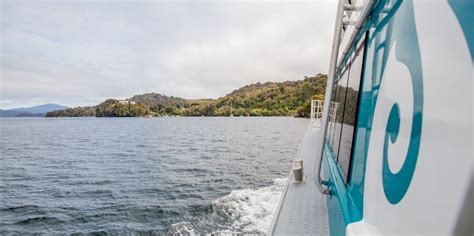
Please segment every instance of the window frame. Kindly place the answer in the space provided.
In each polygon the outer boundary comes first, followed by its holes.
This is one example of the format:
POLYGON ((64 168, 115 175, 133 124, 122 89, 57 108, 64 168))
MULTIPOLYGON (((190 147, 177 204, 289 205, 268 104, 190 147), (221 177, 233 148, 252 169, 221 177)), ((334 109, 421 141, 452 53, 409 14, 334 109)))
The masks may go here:
POLYGON ((333 147, 335 150, 334 155, 335 153, 335 158, 336 163, 339 163, 339 152, 340 148, 344 117, 345 111, 345 101, 347 97, 347 89, 345 90, 343 94, 342 95, 342 91, 344 87, 343 83, 342 83, 345 78, 344 79, 345 76, 347 80, 346 83, 346 87, 348 83, 350 75, 350 64, 348 64, 345 68, 337 82, 339 84, 340 90, 339 96, 337 100, 338 101, 344 101, 343 103, 339 103, 343 106, 338 108, 338 109, 342 109, 340 114, 342 119, 340 125, 339 129, 336 129, 337 120, 338 116, 338 114, 336 111, 335 125, 334 123, 335 128, 334 133, 334 141, 332 142, 336 142, 336 137, 339 137, 339 140, 337 142, 337 147, 333 147))
MULTIPOLYGON (((343 71, 340 73, 338 73, 337 79, 333 85, 336 89, 338 84, 342 80, 344 76, 347 76, 347 80, 346 89, 344 96, 345 97, 343 106, 341 127, 340 131, 339 140, 339 144, 337 148, 337 153, 334 152, 334 147, 336 132, 335 125, 337 118, 336 116, 334 122, 330 121, 329 123, 335 123, 331 125, 333 129, 330 136, 327 141, 329 145, 332 156, 337 166, 338 171, 341 178, 346 186, 350 184, 351 177, 352 173, 354 152, 357 134, 357 125, 359 117, 361 97, 362 93, 362 89, 364 70, 366 60, 367 38, 365 33, 356 45, 357 46, 352 53, 348 61, 340 71, 343 71), (339 157, 342 133, 343 132, 343 128, 347 95, 348 86, 350 78, 351 69, 353 65, 355 60, 362 56, 360 67, 360 72, 358 76, 359 80, 358 85, 359 90, 358 91, 356 107, 354 118, 354 130, 352 134, 350 151, 349 154, 349 159, 347 169, 347 175, 339 161, 339 157), (330 138, 332 141, 331 143, 330 138)), ((334 101, 331 97, 331 102, 336 101, 337 91, 335 92, 334 101)))
MULTIPOLYGON (((332 149, 332 128, 333 126, 331 118, 330 120, 330 115, 328 117, 328 124, 326 130, 326 135, 325 139, 327 144, 331 147, 331 151, 332 149)), ((336 87, 337 86, 333 85, 333 88, 331 96, 330 103, 331 104, 333 97, 335 97, 336 91, 336 87)), ((331 106, 330 104, 329 107, 329 111, 328 109, 329 114, 331 114, 331 106)))
POLYGON ((359 88, 355 115, 354 126, 354 131, 352 135, 352 140, 348 170, 347 175, 345 181, 346 186, 350 184, 351 177, 353 164, 355 144, 356 144, 357 130, 357 126, 359 118, 360 109, 360 105, 362 94, 362 88, 364 77, 364 69, 366 64, 367 48, 368 43, 367 38, 368 33, 367 31, 360 40, 359 45, 355 51, 355 55, 353 60, 351 60, 351 66, 353 61, 357 58, 357 56, 361 53, 362 58, 360 71, 359 88))
MULTIPOLYGON (((330 149, 333 155, 334 160, 337 162, 337 157, 338 147, 336 150, 334 145, 336 140, 335 138, 336 136, 337 110, 336 109, 334 116, 334 120, 330 121, 331 125, 330 136, 330 140, 329 142, 331 149, 330 149)), ((333 86, 334 86, 334 98, 331 98, 331 103, 339 100, 339 96, 341 95, 340 87, 340 85, 338 89, 338 83, 342 80, 343 76, 349 76, 350 71, 348 66, 345 66, 341 73, 339 75, 333 86)))

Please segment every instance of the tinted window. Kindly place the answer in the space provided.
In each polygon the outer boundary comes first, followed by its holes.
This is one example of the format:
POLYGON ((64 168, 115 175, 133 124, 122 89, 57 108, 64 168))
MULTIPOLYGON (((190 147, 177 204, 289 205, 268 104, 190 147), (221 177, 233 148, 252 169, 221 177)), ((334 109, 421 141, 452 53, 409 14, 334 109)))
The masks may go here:
POLYGON ((333 151, 336 155, 337 156, 340 143, 341 134, 343 118, 344 107, 346 96, 346 90, 348 78, 349 70, 346 70, 342 75, 340 80, 339 80, 337 85, 339 94, 338 95, 335 100, 336 105, 337 109, 335 118, 334 131, 333 151))
POLYGON ((338 108, 338 104, 339 105, 337 102, 338 98, 340 95, 340 88, 336 83, 335 88, 335 96, 332 101, 333 111, 332 109, 331 120, 332 125, 331 128, 331 145, 333 153, 337 153, 335 152, 334 151, 334 145, 335 127, 335 121, 338 108))
POLYGON ((333 102, 335 98, 336 94, 336 86, 334 86, 333 89, 333 93, 331 97, 331 105, 329 111, 329 115, 327 131, 327 141, 332 147, 333 139, 333 128, 334 124, 333 119, 333 115, 334 104, 333 102))
POLYGON ((342 175, 348 178, 352 153, 353 139, 358 107, 359 91, 363 61, 363 55, 364 43, 363 40, 348 66, 348 68, 342 73, 333 89, 333 93, 331 99, 330 111, 327 129, 327 140, 336 159, 343 171, 342 175))
POLYGON ((346 86, 343 89, 346 94, 344 102, 344 108, 342 120, 342 129, 340 135, 340 139, 338 156, 338 160, 344 172, 344 174, 347 178, 350 167, 350 163, 352 146, 357 112, 359 92, 363 60, 363 46, 361 46, 356 53, 355 57, 352 62, 350 68, 350 72, 348 82, 346 86))

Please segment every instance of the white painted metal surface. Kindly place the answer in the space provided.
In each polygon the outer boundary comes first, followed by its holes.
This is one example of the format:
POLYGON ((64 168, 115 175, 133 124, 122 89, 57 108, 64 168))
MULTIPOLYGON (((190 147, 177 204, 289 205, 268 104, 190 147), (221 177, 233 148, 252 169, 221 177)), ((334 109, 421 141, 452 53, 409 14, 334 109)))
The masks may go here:
MULTIPOLYGON (((375 234, 379 235, 388 234, 395 235, 408 234, 431 235, 472 235, 472 231, 461 233, 458 228, 464 217, 472 220, 472 211, 474 204, 472 200, 472 187, 474 180, 473 138, 472 127, 473 115, 472 110, 473 100, 472 96, 473 68, 471 57, 461 28, 447 1, 413 1, 414 18, 420 49, 424 87, 423 127, 420 138, 421 143, 415 170, 409 189, 401 202, 394 205, 387 201, 383 189, 382 168, 383 141, 390 108, 395 102, 400 104, 401 111, 400 130, 397 141, 390 144, 388 164, 393 173, 399 171, 406 155, 410 136, 412 101, 415 94, 411 93, 411 76, 405 65, 399 61, 397 53, 398 42, 396 40, 387 58, 387 66, 380 87, 379 97, 376 105, 367 159, 365 178, 363 220, 347 225, 347 235, 375 234)), ((371 71, 367 70, 366 78, 371 78, 371 71)))

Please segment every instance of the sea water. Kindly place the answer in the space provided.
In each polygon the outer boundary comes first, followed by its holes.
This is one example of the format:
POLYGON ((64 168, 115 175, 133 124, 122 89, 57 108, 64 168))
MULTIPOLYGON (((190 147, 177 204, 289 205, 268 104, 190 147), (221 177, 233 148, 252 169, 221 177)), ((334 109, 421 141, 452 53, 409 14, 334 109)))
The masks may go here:
POLYGON ((157 235, 179 233, 193 234, 224 233, 263 233, 267 231, 284 187, 286 179, 298 146, 308 124, 308 120, 283 117, 170 117, 166 118, 16 118, 0 119, 0 234, 94 234, 157 235))

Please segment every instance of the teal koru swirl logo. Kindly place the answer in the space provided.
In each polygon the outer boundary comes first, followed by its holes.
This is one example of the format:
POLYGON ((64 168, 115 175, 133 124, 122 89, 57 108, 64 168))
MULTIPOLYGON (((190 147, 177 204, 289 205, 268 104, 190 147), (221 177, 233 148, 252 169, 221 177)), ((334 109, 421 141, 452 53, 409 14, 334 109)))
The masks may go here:
POLYGON ((390 203, 395 204, 399 202, 403 198, 407 191, 411 182, 414 172, 418 156, 420 144, 420 140, 422 121, 422 113, 415 113, 413 117, 413 121, 410 140, 408 149, 405 160, 400 170, 396 173, 394 173, 390 170, 388 162, 388 156, 389 140, 392 144, 396 142, 400 128, 400 110, 398 104, 394 104, 391 109, 387 123, 383 149, 383 184, 385 195, 390 203))
MULTIPOLYGON (((408 1, 403 3, 398 12, 400 21, 394 25, 393 32, 393 40, 397 42, 397 47, 394 52, 398 61, 404 64, 408 68, 411 79, 412 87, 412 91, 408 91, 413 93, 413 110, 407 112, 412 112, 412 123, 410 131, 410 137, 407 152, 404 161, 400 170, 395 173, 390 170, 388 159, 390 145, 396 142, 399 135, 401 120, 400 108, 398 103, 393 104, 391 108, 386 126, 383 147, 383 165, 382 169, 383 183, 383 187, 386 197, 391 204, 396 204, 402 200, 408 190, 414 174, 419 152, 421 139, 423 116, 423 79, 420 52, 413 13, 412 1, 408 1)), ((404 158, 402 157, 390 157, 393 158, 404 158)), ((399 96, 404 96, 404 94, 399 94, 399 96)))

